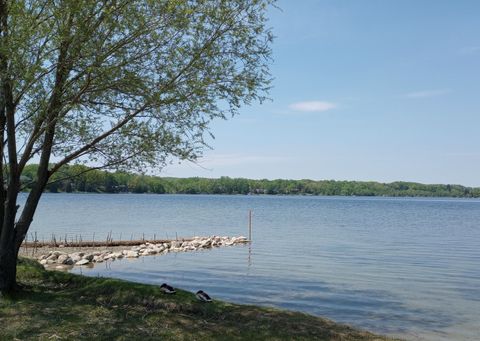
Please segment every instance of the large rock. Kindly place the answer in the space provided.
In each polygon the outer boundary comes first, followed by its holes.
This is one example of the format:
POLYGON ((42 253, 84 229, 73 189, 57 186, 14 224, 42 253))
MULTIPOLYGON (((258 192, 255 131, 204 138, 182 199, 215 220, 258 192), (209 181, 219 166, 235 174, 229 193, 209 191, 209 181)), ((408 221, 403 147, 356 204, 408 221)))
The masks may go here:
POLYGON ((53 253, 46 258, 48 260, 56 261, 58 257, 58 255, 54 253, 53 253))
POLYGON ((139 257, 139 253, 135 251, 131 250, 133 251, 128 251, 126 255, 127 258, 137 258, 139 257))
POLYGON ((74 265, 75 262, 74 262, 72 258, 68 257, 63 263, 63 264, 68 265, 74 265))
POLYGON ((75 254, 71 254, 70 257, 73 261, 74 262, 76 262, 82 259, 82 256, 78 253, 73 253, 75 254))
POLYGON ((201 243, 201 241, 197 240, 193 240, 191 243, 192 246, 196 248, 200 247, 201 243))
POLYGON ((204 248, 208 248, 211 247, 212 243, 213 242, 209 239, 204 241, 200 244, 200 247, 204 248))
POLYGON ((80 266, 89 264, 91 262, 87 259, 84 258, 75 263, 75 265, 79 265, 80 266))
POLYGON ((108 253, 107 255, 106 253, 103 257, 104 260, 115 259, 116 257, 114 253, 108 253))
POLYGON ((68 258, 69 260, 69 256, 64 254, 62 255, 60 255, 57 259, 57 263, 61 264, 65 264, 65 262, 68 258))
POLYGON ((178 241, 172 241, 170 247, 173 248, 180 248, 182 244, 182 242, 178 241))
POLYGON ((87 254, 82 257, 82 258, 89 261, 90 262, 93 260, 94 256, 94 254, 87 254))

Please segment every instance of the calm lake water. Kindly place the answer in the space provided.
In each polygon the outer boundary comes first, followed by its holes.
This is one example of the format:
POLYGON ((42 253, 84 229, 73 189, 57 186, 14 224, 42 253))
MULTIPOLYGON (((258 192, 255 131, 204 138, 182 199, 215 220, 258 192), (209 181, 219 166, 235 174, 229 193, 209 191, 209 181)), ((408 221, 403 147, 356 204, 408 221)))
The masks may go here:
POLYGON ((38 232, 38 239, 49 239, 52 233, 70 238, 80 235, 85 239, 104 239, 111 230, 114 240, 147 237, 167 238, 214 235, 247 235, 248 210, 253 209, 253 243, 249 246, 238 246, 103 263, 92 269, 74 269, 87 275, 116 277, 134 281, 157 284, 166 283, 192 291, 203 289, 215 298, 236 302, 275 306, 323 316, 369 330, 413 340, 480 340, 480 201, 456 199, 420 199, 264 196, 149 195, 47 194, 43 198, 30 232, 38 232))

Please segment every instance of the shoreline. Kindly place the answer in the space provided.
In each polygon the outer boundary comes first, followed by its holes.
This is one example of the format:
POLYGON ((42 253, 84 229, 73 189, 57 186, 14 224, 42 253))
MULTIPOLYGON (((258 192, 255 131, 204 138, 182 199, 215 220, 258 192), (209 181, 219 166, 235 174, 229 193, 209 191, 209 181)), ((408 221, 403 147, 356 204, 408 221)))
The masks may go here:
POLYGON ((23 258, 17 264, 19 282, 24 286, 23 290, 9 297, 0 298, 0 313, 3 327, 0 331, 0 339, 5 340, 21 339, 26 340, 138 340, 278 340, 332 340, 355 341, 393 341, 397 339, 376 334, 313 315, 280 309, 249 305, 236 304, 214 299, 212 303, 205 303, 198 300, 193 293, 179 289, 175 295, 165 295, 158 285, 150 285, 109 278, 98 278, 54 271, 47 271, 36 262, 23 258))

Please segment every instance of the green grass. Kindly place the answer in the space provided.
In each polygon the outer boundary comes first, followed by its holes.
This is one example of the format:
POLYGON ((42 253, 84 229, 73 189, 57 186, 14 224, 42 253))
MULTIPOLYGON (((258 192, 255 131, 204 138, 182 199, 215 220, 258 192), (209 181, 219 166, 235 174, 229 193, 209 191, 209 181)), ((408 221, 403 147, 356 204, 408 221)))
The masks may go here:
POLYGON ((93 278, 77 275, 46 270, 32 260, 20 259, 18 266, 19 283, 24 286, 23 290, 11 296, 0 298, 0 340, 175 340, 387 340, 387 338, 361 331, 324 319, 301 313, 254 306, 232 304, 218 301, 209 304, 198 302, 192 293, 180 290, 173 296, 162 294, 157 286, 140 284, 107 278, 93 278))

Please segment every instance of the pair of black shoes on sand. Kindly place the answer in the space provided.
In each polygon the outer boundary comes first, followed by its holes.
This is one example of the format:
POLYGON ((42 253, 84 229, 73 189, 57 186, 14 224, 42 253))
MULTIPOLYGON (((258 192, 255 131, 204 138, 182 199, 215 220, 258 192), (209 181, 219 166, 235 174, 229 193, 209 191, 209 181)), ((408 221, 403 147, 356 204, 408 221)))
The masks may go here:
MULTIPOLYGON (((211 302, 212 300, 209 295, 202 290, 199 290, 196 294, 197 299, 198 299, 203 302, 211 302)), ((165 293, 166 294, 175 294, 176 292, 176 290, 172 287, 169 285, 165 283, 163 283, 160 287, 161 291, 165 293)))

